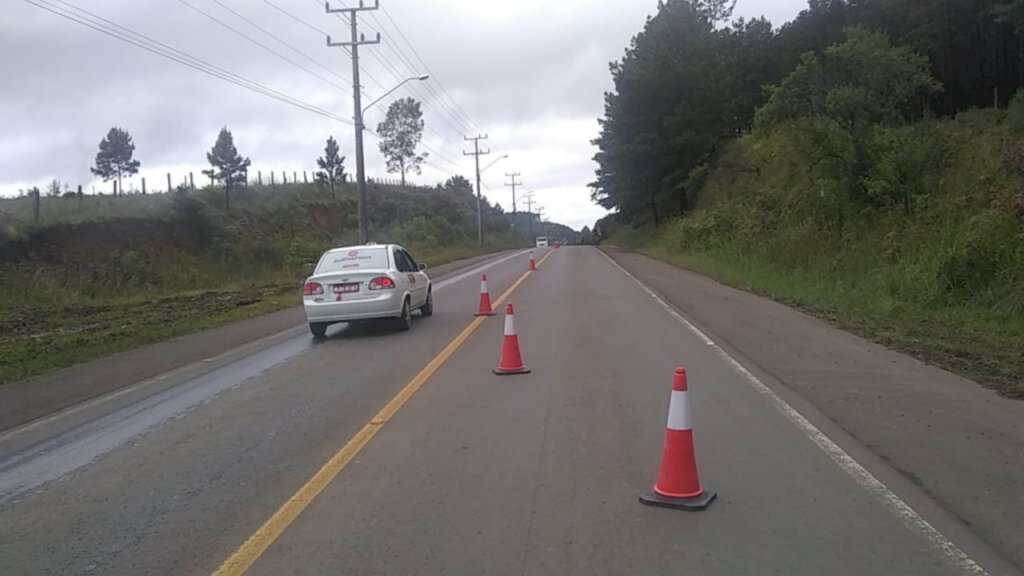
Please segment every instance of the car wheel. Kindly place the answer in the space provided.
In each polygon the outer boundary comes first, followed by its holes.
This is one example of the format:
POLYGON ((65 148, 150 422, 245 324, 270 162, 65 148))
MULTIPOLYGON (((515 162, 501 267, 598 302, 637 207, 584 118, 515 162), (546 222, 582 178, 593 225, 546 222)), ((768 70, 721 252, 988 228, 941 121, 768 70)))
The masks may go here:
POLYGON ((310 323, 309 326, 312 334, 315 339, 320 340, 324 339, 326 336, 327 323, 310 323))
POLYGON ((396 328, 400 331, 408 331, 411 327, 412 321, 411 312, 408 299, 406 299, 403 304, 401 315, 396 321, 396 328))
POLYGON ((428 293, 425 304, 421 307, 421 316, 426 317, 432 316, 433 312, 433 307, 432 290, 428 290, 428 293))

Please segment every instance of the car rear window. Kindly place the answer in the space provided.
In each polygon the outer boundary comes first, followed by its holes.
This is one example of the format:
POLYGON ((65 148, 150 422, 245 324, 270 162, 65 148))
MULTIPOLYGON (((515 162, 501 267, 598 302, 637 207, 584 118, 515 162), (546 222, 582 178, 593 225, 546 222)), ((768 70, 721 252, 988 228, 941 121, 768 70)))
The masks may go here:
POLYGON ((359 249, 343 250, 329 252, 323 257, 317 269, 316 273, 325 273, 338 271, 361 270, 373 270, 386 269, 388 265, 388 258, 386 248, 359 249))

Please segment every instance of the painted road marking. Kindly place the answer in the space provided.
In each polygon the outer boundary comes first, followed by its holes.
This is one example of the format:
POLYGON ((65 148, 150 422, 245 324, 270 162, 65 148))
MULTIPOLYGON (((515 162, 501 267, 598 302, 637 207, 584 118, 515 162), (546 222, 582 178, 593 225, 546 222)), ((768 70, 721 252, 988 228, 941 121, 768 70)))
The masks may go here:
MULTIPOLYGON (((296 336, 307 328, 304 322, 302 325, 286 329, 250 342, 245 343, 212 357, 181 366, 118 390, 71 406, 4 432, 0 434, 0 444, 39 427, 70 416, 82 411, 114 400, 143 388, 184 373, 204 364, 208 364, 244 352, 249 352, 238 361, 265 350, 259 346, 269 341, 281 338, 294 332, 296 336)), ((446 277, 433 285, 436 291, 516 257, 524 255, 528 252, 524 249, 502 257, 487 261, 457 275, 446 277)), ((205 374, 200 374, 195 377, 200 377, 205 374)))
MULTIPOLYGON (((434 358, 334 455, 251 536, 233 553, 229 556, 212 575, 216 576, 240 575, 244 573, 281 535, 418 390, 470 336, 488 317, 477 317, 434 358)), ((533 272, 528 271, 522 274, 495 302, 495 307, 506 301, 533 272)), ((542 264, 553 252, 549 251, 538 264, 542 264)))
POLYGON ((758 378, 646 285, 604 252, 598 250, 606 259, 639 286, 674 318, 700 339, 732 368, 744 377, 748 384, 758 393, 766 398, 775 408, 865 490, 877 499, 910 530, 924 537, 953 567, 973 576, 988 576, 987 572, 954 543, 939 531, 818 428, 772 390, 758 378))

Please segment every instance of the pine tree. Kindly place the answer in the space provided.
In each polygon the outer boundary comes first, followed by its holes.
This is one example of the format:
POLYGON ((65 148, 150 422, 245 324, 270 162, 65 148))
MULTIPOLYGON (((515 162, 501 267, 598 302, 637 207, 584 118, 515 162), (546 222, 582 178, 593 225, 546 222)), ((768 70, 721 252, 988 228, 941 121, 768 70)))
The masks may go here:
POLYGON ((91 168, 92 173, 102 178, 105 182, 116 178, 118 192, 123 193, 122 176, 136 174, 140 165, 139 161, 133 159, 135 146, 128 132, 118 127, 112 127, 105 138, 99 144, 99 150, 96 155, 95 162, 95 167, 91 168))
POLYGON ((203 174, 219 182, 223 182, 225 186, 225 209, 230 211, 230 191, 234 184, 245 182, 245 175, 251 163, 250 159, 241 157, 234 144, 232 134, 227 128, 223 126, 212 149, 207 154, 207 158, 213 168, 209 170, 204 170, 203 174))
POLYGON ((326 142, 325 152, 324 156, 317 159, 317 164, 320 169, 316 176, 318 181, 325 183, 329 183, 331 191, 331 198, 335 199, 335 184, 338 182, 344 182, 346 177, 344 166, 345 156, 339 156, 339 148, 337 142, 331 135, 326 142))

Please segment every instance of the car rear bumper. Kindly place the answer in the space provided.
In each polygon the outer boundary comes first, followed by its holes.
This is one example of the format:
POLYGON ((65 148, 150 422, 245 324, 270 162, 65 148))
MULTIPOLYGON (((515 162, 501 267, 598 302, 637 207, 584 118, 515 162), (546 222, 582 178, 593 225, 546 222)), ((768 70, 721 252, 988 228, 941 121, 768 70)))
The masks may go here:
POLYGON ((404 300, 401 294, 392 290, 372 298, 359 300, 339 301, 330 300, 330 296, 312 297, 304 297, 304 308, 308 322, 341 322, 382 318, 400 317, 404 300), (322 299, 319 303, 316 298, 322 299))

